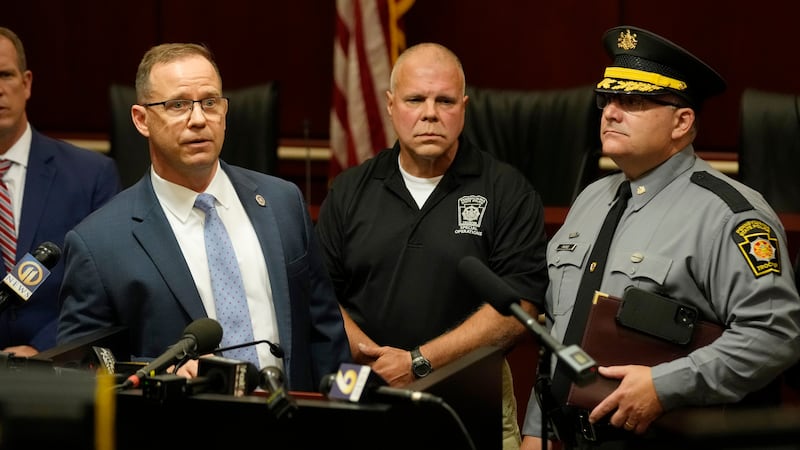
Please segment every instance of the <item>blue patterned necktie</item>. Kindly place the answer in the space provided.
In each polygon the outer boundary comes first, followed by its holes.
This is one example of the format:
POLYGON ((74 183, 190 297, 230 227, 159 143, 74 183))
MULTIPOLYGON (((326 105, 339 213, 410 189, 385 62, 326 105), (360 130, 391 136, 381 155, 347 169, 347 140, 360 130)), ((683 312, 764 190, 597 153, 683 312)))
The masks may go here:
MULTIPOLYGON (((204 237, 217 319, 223 327, 222 347, 226 347, 250 342, 254 340, 248 305, 241 274, 230 238, 215 208, 215 198, 212 194, 202 193, 197 196, 194 206, 205 213, 204 237)), ((257 355, 254 345, 224 352, 225 357, 243 361, 248 361, 259 367, 257 355)))

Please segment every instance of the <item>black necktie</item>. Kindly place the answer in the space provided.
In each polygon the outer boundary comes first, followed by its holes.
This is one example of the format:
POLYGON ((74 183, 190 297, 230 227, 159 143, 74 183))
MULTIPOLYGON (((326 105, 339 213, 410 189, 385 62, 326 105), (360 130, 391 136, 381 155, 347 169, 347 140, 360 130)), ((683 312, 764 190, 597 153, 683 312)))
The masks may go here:
MULTIPOLYGON (((563 344, 567 346, 574 344, 580 345, 589 313, 594 294, 600 288, 610 245, 618 223, 627 205, 628 200, 632 195, 629 181, 625 181, 619 187, 617 193, 617 201, 609 211, 598 235, 585 268, 578 291, 570 320, 565 333, 563 344)), ((555 395, 562 403, 566 400, 568 391, 571 381, 565 371, 559 369, 560 364, 556 364, 556 375, 553 381, 553 391, 555 395)))

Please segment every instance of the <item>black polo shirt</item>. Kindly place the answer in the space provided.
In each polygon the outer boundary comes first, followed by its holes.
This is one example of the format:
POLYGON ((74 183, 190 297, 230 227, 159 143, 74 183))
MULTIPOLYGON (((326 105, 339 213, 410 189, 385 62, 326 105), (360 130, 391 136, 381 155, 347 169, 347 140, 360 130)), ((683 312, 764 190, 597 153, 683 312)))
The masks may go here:
POLYGON ((384 150, 368 161, 344 171, 335 180, 322 206, 316 228, 327 267, 334 283, 339 301, 365 333, 379 344, 409 349, 422 344, 456 326, 473 313, 484 303, 458 275, 457 267, 461 258, 470 255, 479 258, 527 299, 541 305, 547 285, 543 207, 539 196, 521 173, 509 165, 478 149, 462 137, 454 162, 420 210, 406 187, 398 167, 399 146, 384 150))

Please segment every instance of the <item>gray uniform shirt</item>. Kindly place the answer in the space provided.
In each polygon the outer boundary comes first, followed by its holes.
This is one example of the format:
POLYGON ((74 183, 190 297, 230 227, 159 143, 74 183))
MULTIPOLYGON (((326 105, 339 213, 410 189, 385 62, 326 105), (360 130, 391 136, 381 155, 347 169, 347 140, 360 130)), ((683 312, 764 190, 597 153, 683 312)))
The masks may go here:
MULTIPOLYGON (((800 356, 800 301, 795 285, 783 227, 775 213, 759 193, 717 171, 696 155, 690 146, 630 185, 633 195, 620 221, 610 248, 601 291, 620 298, 627 287, 635 286, 690 303, 699 309, 703 319, 721 323, 728 328, 719 339, 685 357, 652 367, 652 374, 657 394, 665 410, 688 405, 706 405, 734 402, 766 385, 800 356), (720 196, 690 180, 692 173, 703 171, 727 182, 753 205, 753 209, 735 213, 720 196)), ((551 318, 551 334, 561 342, 570 319, 582 274, 593 244, 624 175, 620 173, 607 176, 588 186, 575 201, 563 225, 548 243, 547 256, 550 283, 546 296, 546 306, 551 318)), ((541 436, 541 410, 532 392, 522 434, 541 436)))

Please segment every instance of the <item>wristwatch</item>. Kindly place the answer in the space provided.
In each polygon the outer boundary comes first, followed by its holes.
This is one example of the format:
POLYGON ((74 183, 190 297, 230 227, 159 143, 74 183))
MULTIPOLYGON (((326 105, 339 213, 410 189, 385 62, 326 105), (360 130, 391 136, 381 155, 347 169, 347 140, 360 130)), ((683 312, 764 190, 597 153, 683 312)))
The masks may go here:
POLYGON ((412 361, 411 362, 413 375, 417 378, 422 378, 428 375, 432 372, 432 366, 429 360, 422 355, 420 351, 418 346, 410 351, 412 361))

